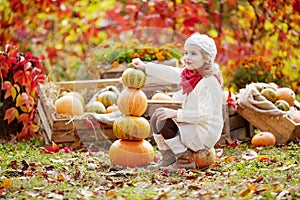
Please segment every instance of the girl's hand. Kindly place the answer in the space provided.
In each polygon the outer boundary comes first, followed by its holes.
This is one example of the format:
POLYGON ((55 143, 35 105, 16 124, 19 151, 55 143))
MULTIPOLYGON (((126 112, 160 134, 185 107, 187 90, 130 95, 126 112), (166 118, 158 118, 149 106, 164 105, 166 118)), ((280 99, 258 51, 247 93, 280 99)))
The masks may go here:
POLYGON ((176 118, 177 116, 177 110, 166 108, 157 108, 155 112, 156 115, 159 120, 166 120, 168 118, 176 118))
POLYGON ((134 58, 133 60, 132 58, 132 63, 134 67, 143 71, 145 71, 145 66, 146 64, 139 58, 134 58))

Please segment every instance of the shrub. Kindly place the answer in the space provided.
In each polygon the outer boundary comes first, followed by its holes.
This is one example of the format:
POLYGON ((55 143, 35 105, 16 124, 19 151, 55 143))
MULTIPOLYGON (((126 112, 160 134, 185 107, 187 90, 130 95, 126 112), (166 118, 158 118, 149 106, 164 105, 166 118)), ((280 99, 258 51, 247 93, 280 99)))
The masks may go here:
POLYGON ((231 81, 234 88, 237 89, 243 88, 248 84, 254 82, 263 82, 268 83, 273 82, 277 84, 277 85, 284 86, 286 85, 286 78, 284 74, 284 63, 280 60, 273 61, 269 61, 259 56, 250 56, 250 57, 243 59, 242 60, 237 62, 232 66, 233 68, 232 81, 231 81))
POLYGON ((36 128, 36 116, 35 116, 38 97, 38 84, 44 82, 45 78, 41 60, 35 56, 31 52, 19 53, 17 47, 6 45, 4 52, 0 51, 0 67, 1 71, 0 76, 1 81, 0 82, 1 89, 0 100, 0 138, 8 138, 13 135, 17 136, 18 141, 24 140, 28 140, 34 137, 36 128))

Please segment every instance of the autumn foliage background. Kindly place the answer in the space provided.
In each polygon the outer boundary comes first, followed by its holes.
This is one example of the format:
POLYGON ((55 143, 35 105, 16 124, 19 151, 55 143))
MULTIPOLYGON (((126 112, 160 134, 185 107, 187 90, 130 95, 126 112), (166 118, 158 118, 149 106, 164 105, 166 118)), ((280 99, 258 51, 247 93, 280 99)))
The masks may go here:
POLYGON ((0 43, 2 52, 6 44, 16 45, 20 52, 30 52, 39 58, 43 58, 43 69, 49 80, 53 81, 72 80, 76 79, 77 72, 90 52, 103 42, 120 33, 128 30, 145 27, 166 28, 182 34, 189 35, 196 31, 207 34, 214 38, 218 48, 218 53, 216 61, 221 66, 225 82, 225 86, 236 91, 246 82, 253 81, 259 81, 262 76, 268 77, 267 81, 274 81, 281 85, 290 87, 299 95, 300 89, 300 0, 287 1, 277 0, 226 0, 222 1, 214 0, 209 1, 179 0, 164 1, 156 0, 141 1, 137 0, 124 0, 120 1, 110 0, 99 1, 77 0, 60 0, 52 1, 30 0, 21 1, 15 0, 2 0, 0 7, 0 43), (235 82, 244 79, 243 83, 235 82), (249 78, 250 73, 254 74, 249 78))

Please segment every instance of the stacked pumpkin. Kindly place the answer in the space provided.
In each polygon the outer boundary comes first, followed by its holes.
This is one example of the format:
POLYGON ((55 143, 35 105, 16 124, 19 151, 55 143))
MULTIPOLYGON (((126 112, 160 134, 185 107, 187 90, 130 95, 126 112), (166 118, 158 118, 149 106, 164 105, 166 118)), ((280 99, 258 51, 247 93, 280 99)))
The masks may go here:
POLYGON ((150 133, 150 123, 142 116, 147 108, 147 97, 141 88, 145 85, 146 75, 140 70, 132 68, 127 68, 122 74, 122 81, 125 87, 125 88, 120 94, 117 103, 118 108, 123 115, 119 117, 114 121, 113 128, 113 132, 118 139, 113 142, 109 150, 109 157, 112 164, 123 167, 139 167, 147 165, 154 159, 154 151, 152 146, 146 139, 150 133))

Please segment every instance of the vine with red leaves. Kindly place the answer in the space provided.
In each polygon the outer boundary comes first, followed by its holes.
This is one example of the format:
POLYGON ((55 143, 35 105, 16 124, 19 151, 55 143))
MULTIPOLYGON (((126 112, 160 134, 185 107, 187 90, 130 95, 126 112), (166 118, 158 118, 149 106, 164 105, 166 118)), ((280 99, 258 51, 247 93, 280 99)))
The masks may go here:
POLYGON ((0 138, 9 138, 13 136, 17 137, 18 141, 25 140, 29 140, 35 136, 36 116, 35 116, 38 97, 38 83, 44 83, 45 77, 41 60, 30 52, 23 53, 19 52, 17 47, 10 45, 6 45, 4 51, 0 51, 0 70, 1 68, 0 81, 1 90, 0 97, 0 138))

